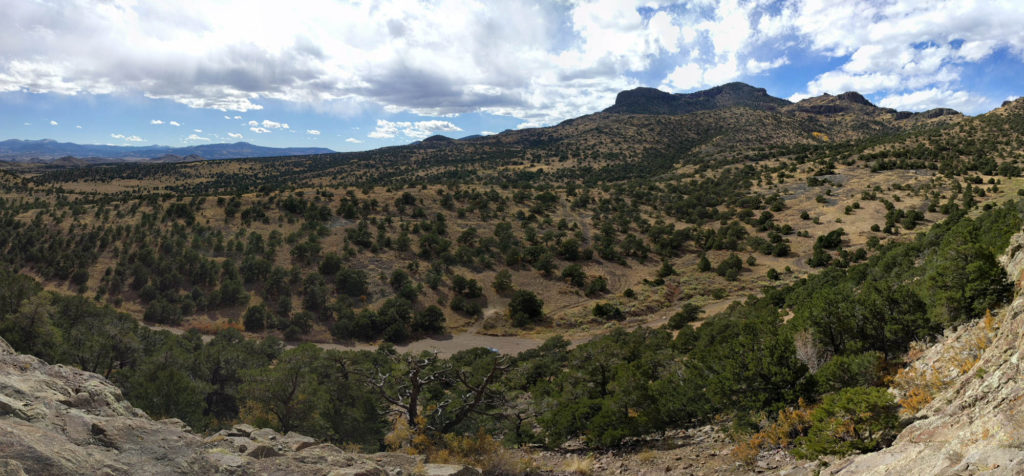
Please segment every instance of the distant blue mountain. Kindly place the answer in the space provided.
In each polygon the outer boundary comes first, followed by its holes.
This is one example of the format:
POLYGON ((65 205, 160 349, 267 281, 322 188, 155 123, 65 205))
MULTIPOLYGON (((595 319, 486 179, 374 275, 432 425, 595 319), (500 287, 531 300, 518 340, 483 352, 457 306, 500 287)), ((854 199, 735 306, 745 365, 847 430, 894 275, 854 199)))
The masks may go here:
POLYGON ((220 159, 320 154, 335 152, 326 148, 304 148, 300 147, 280 148, 258 146, 245 142, 198 145, 185 147, 154 146, 122 146, 63 143, 48 139, 36 140, 11 140, 0 141, 0 160, 13 161, 42 161, 47 162, 64 157, 115 159, 120 160, 148 160, 159 159, 168 155, 185 157, 191 155, 207 159, 220 159))

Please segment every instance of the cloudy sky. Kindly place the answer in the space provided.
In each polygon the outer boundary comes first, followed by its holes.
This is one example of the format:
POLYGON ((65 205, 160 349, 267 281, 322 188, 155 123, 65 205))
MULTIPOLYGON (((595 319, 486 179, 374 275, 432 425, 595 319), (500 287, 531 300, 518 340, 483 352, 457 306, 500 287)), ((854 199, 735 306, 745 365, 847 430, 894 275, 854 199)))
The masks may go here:
POLYGON ((914 111, 946 106, 976 115, 1024 93, 1024 3, 1019 0, 700 0, 684 2, 613 0, 354 1, 306 0, 291 2, 244 0, 148 1, 0 0, 0 138, 53 139, 86 143, 179 145, 243 141, 272 146, 320 146, 342 151, 406 143, 437 133, 455 137, 551 124, 611 106, 618 91, 646 85, 672 92, 689 92, 732 81, 745 81, 788 99, 857 90, 879 105, 914 111))

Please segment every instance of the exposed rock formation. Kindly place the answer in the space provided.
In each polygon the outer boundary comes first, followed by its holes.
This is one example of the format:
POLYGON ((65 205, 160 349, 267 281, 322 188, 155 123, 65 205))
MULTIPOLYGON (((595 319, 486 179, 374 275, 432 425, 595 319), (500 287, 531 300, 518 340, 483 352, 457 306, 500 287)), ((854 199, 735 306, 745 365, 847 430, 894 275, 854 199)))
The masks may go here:
POLYGON ((656 115, 667 114, 672 115, 687 114, 700 111, 740 106, 758 110, 773 110, 791 103, 786 100, 770 96, 765 89, 754 87, 743 83, 735 82, 711 88, 707 90, 683 94, 671 94, 652 88, 642 87, 620 92, 617 96, 615 104, 604 111, 608 113, 623 114, 652 114, 656 115))
POLYGON ((271 430, 239 425, 206 438, 195 434, 178 419, 154 421, 126 401, 118 388, 100 376, 61 365, 50 365, 34 357, 15 353, 7 343, 0 338, 0 475, 37 474, 223 474, 366 475, 421 474, 463 476, 480 474, 477 470, 465 466, 424 464, 422 457, 385 453, 370 455, 348 453, 333 445, 319 443, 311 438, 293 433, 282 435, 271 430))
MULTIPOLYGON (((928 349, 914 364, 913 370, 930 373, 944 388, 914 416, 919 419, 907 427, 892 446, 879 452, 853 457, 832 465, 824 474, 860 475, 898 474, 903 475, 1024 474, 1024 378, 1022 365, 1024 351, 1024 294, 1018 294, 1012 304, 989 320, 979 320, 949 332, 940 343, 928 349)), ((1000 259, 1019 292, 1024 281, 1024 234, 1018 234, 1012 239, 1007 254, 1000 259)))

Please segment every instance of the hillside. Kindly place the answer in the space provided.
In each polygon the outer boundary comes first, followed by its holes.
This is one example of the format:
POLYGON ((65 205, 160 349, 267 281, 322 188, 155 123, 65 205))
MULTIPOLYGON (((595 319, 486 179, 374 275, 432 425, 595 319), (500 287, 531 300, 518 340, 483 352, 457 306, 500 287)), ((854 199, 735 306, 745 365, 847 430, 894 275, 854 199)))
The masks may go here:
MULTIPOLYGON (((793 104, 747 85, 735 83, 688 95, 642 92, 644 104, 659 111, 689 103, 683 114, 624 113, 617 106, 554 126, 462 140, 434 137, 412 145, 357 153, 201 162, 166 154, 157 164, 92 165, 28 174, 31 186, 7 197, 18 205, 5 213, 22 222, 49 206, 74 206, 74 222, 37 223, 4 239, 10 260, 69 290, 90 290, 127 312, 142 314, 155 302, 172 304, 157 321, 213 330, 228 325, 255 304, 273 304, 284 317, 303 309, 318 317, 288 333, 321 342, 333 340, 338 305, 360 309, 352 297, 378 307, 404 285, 389 283, 392 275, 408 276, 417 309, 436 303, 449 330, 504 335, 524 332, 508 320, 509 289, 523 288, 537 294, 547 305, 547 324, 528 327, 541 336, 554 332, 585 335, 606 324, 590 312, 598 302, 616 307, 631 324, 661 323, 687 304, 719 310, 739 294, 754 293, 774 280, 793 281, 823 264, 824 255, 814 259, 816 238, 842 228, 844 249, 829 252, 842 265, 862 259, 881 243, 942 218, 968 189, 972 204, 1016 191, 1017 185, 994 186, 996 169, 964 168, 960 179, 941 175, 938 163, 914 163, 919 167, 878 173, 877 150, 891 150, 922 137, 941 137, 980 121, 994 124, 1001 111, 971 119, 947 110, 916 114, 875 107, 857 93, 812 98, 793 104), (141 225, 151 243, 62 255, 60 249, 40 250, 46 241, 27 242, 18 236, 90 229, 88 247, 120 240, 120 227, 141 225), (192 242, 187 258, 203 269, 231 264, 228 283, 240 281, 243 287, 224 303, 208 272, 174 258, 163 271, 170 281, 160 282, 139 269, 140 254, 162 249, 153 262, 184 253, 180 239, 192 242), (347 298, 334 273, 317 273, 324 258, 365 273, 347 298), (735 254, 743 261, 735 274, 698 272, 702 255, 717 266, 735 254), (290 278, 293 288, 277 296, 264 280, 270 271, 290 278), (453 299, 451 279, 476 283, 460 299, 453 299), (175 202, 164 206, 156 196, 175 193, 175 202), (490 286, 499 275, 511 285, 490 286), (320 303, 304 302, 314 289, 320 303)), ((362 332, 356 340, 374 340, 384 329, 362 332)), ((1001 171, 1006 181, 1017 175, 1009 164, 1001 171)), ((629 104, 636 91, 625 91, 619 98, 629 104)), ((407 340, 411 328, 390 340, 407 340)))
POLYGON ((1024 425, 1017 402, 1024 396, 1024 388, 1020 380, 1021 334, 1024 329, 1024 298, 1020 294, 1021 274, 1024 270, 1024 235, 1016 234, 1000 261, 1015 284, 1016 298, 1005 308, 993 311, 990 316, 949 331, 934 345, 924 350, 895 380, 894 390, 902 399, 915 402, 908 413, 913 422, 899 434, 892 446, 881 451, 836 462, 826 474, 861 475, 903 474, 912 475, 955 474, 1019 474, 1024 472, 1024 452, 1021 439, 1021 429, 1024 425))
POLYGON ((201 433, 227 430, 239 421, 343 444, 417 452, 434 461, 466 461, 484 468, 518 460, 494 449, 502 445, 547 449, 560 462, 569 450, 654 449, 665 431, 701 433, 697 446, 720 453, 725 464, 763 464, 767 455, 794 454, 827 460, 888 445, 902 425, 883 385, 944 329, 975 321, 1010 298, 1010 289, 995 259, 1022 222, 1021 206, 1008 200, 1022 195, 1020 101, 974 118, 946 110, 911 113, 876 107, 856 92, 789 102, 747 85, 733 84, 689 95, 627 90, 612 108, 547 127, 458 140, 437 136, 410 145, 369 151, 212 161, 167 154, 159 163, 83 164, 68 158, 62 168, 12 168, 0 174, 0 332, 17 350, 105 375, 138 407, 157 417, 177 417, 201 433), (811 415, 848 402, 876 404, 883 425, 878 437, 830 441, 810 421, 811 415), (291 384, 297 393, 272 391, 291 384))

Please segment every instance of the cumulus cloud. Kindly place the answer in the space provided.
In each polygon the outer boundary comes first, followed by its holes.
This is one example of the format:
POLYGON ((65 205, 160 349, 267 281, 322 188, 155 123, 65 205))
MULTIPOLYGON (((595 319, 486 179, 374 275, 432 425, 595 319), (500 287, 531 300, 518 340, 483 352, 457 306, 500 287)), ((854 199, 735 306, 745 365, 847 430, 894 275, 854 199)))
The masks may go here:
POLYGON ((495 135, 498 133, 491 131, 486 131, 486 130, 480 132, 480 135, 485 136, 495 135))
POLYGON ((322 133, 318 130, 312 129, 307 129, 306 132, 307 134, 312 135, 319 135, 322 133))
POLYGON ((864 93, 879 93, 881 105, 916 110, 937 106, 957 108, 969 113, 980 112, 996 105, 991 99, 961 89, 961 71, 972 63, 983 60, 999 49, 1005 49, 1020 58, 1024 58, 1024 31, 1020 27, 1024 19, 1024 7, 1018 2, 964 2, 956 0, 906 0, 898 2, 828 2, 820 0, 800 0, 787 5, 774 20, 808 43, 812 51, 834 58, 847 58, 839 67, 821 74, 808 83, 805 91, 798 93, 797 97, 854 90, 864 93))
POLYGON ((274 121, 268 120, 264 120, 261 124, 263 127, 271 129, 279 129, 277 128, 285 129, 289 129, 289 125, 286 123, 279 123, 274 121))
POLYGON ((193 141, 200 141, 207 142, 211 140, 210 138, 200 136, 196 134, 190 134, 185 140, 186 142, 193 141))
POLYGON ((977 110, 990 102, 988 98, 972 94, 968 92, 936 88, 922 90, 901 94, 888 95, 879 101, 880 106, 902 110, 919 111, 942 107, 951 108, 963 111, 972 111, 977 110))
POLYGON ((291 127, 286 123, 281 123, 270 120, 264 120, 260 122, 254 120, 250 120, 247 124, 251 127, 259 127, 266 130, 273 129, 288 129, 291 127))
POLYGON ((646 0, 585 0, 570 5, 534 0, 503 2, 419 1, 343 2, 315 0, 302 9, 271 3, 255 8, 241 0, 191 3, 187 7, 159 2, 117 3, 100 7, 87 3, 47 3, 19 2, 6 6, 0 29, 21 32, 1 45, 5 61, 0 66, 0 91, 26 91, 71 94, 139 93, 151 98, 169 99, 191 107, 241 112, 263 109, 264 100, 286 101, 338 113, 380 107, 426 115, 447 115, 481 111, 548 123, 609 106, 619 90, 638 84, 632 75, 650 66, 660 55, 681 53, 688 19, 646 0), (82 51, 103 51, 102 55, 82 51))
POLYGON ((378 118, 375 130, 369 133, 368 137, 377 139, 392 138, 400 134, 410 138, 418 139, 422 139, 441 132, 452 132, 463 130, 449 121, 434 120, 410 122, 409 121, 393 122, 378 118))
POLYGON ((151 126, 152 125, 160 125, 164 124, 164 121, 158 119, 154 119, 150 121, 151 126))
POLYGON ((200 129, 193 129, 193 132, 197 133, 201 133, 204 132, 200 129))
POLYGON ((250 127, 249 130, 255 133, 260 134, 269 133, 272 132, 268 129, 261 127, 250 127))
POLYGON ((127 135, 116 133, 112 133, 109 135, 113 138, 122 140, 126 142, 143 142, 144 140, 143 138, 133 135, 125 136, 127 135))
POLYGON ((236 133, 228 132, 227 135, 232 138, 236 139, 240 139, 243 138, 243 135, 239 133, 236 133))
POLYGON ((75 128, 78 129, 82 129, 82 126, 80 125, 76 125, 75 128))
POLYGON ((345 139, 345 142, 356 144, 362 143, 362 141, 358 139, 352 137, 348 137, 350 138, 345 139))
MULTIPOLYGON (((691 89, 749 77, 783 66, 788 58, 822 55, 838 62, 808 84, 803 94, 870 88, 884 96, 932 89, 958 91, 959 69, 1003 49, 1024 58, 1024 8, 1015 1, 892 0, 704 0, 684 3, 644 0, 612 0, 472 2, 453 0, 384 0, 373 2, 311 1, 300 9, 281 3, 266 3, 254 8, 242 0, 190 3, 185 7, 169 2, 116 2, 99 6, 89 2, 9 2, 0 18, 0 31, 18 31, 0 43, 0 90, 72 94, 128 93, 175 101, 190 107, 237 113, 262 110, 266 100, 283 101, 334 114, 379 110, 437 116, 478 112, 509 116, 531 124, 548 124, 608 107, 619 90, 638 86, 640 78, 657 77, 665 89, 691 89)), ((261 123, 252 127, 275 129, 261 123)))
POLYGON ((52 126, 56 126, 60 124, 58 122, 54 120, 50 120, 49 123, 52 126))
POLYGON ((181 125, 179 122, 175 121, 171 120, 173 121, 169 121, 169 125, 177 127, 181 125))

